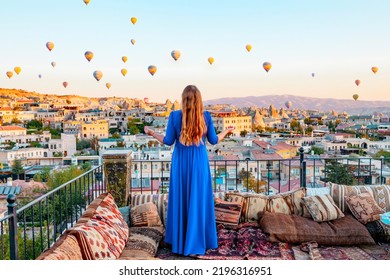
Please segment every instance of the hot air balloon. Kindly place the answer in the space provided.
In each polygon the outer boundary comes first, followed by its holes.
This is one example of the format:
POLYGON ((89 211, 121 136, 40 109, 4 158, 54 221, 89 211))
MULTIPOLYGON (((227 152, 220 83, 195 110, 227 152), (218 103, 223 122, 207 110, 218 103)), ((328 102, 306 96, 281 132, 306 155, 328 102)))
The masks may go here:
POLYGON ((100 81, 101 77, 102 79, 103 73, 101 71, 97 70, 93 72, 93 75, 97 81, 100 81))
POLYGON ((89 4, 90 0, 84 0, 84 2, 87 6, 89 4))
POLYGON ((6 73, 6 74, 8 78, 12 78, 13 74, 13 72, 9 71, 7 72, 6 73))
POLYGON ((40 73, 38 76, 41 80, 42 76, 40 73))
POLYGON ((176 61, 180 58, 181 54, 179 50, 173 50, 171 53, 172 58, 176 61))
POLYGON ((252 47, 252 45, 248 44, 246 45, 246 49, 249 53, 251 51, 252 47))
POLYGON ((63 84, 63 85, 65 89, 68 85, 68 82, 64 81, 63 84))
POLYGON ((121 72, 123 76, 126 76, 127 72, 127 69, 123 68, 122 70, 121 68, 121 72))
POLYGON ((21 71, 21 67, 17 66, 13 68, 15 69, 14 70, 17 75, 19 75, 21 71))
POLYGON ((132 46, 133 45, 135 45, 136 41, 135 39, 131 39, 132 46))
POLYGON ((125 64, 127 62, 128 58, 126 56, 122 56, 122 60, 125 64))
POLYGON ((149 103, 149 98, 146 97, 143 99, 145 103, 149 103))
POLYGON ((56 62, 52 61, 54 62, 51 62, 52 67, 54 68, 56 66, 56 62))
POLYGON ((269 73, 269 71, 272 67, 271 63, 267 62, 265 62, 263 63, 263 67, 267 73, 268 71, 269 73))
POLYGON ((371 68, 371 69, 374 74, 376 74, 378 70, 378 67, 374 66, 371 68))
POLYGON ((110 89, 111 85, 111 83, 106 83, 107 90, 108 89, 110 89))
POLYGON ((292 102, 291 101, 287 101, 286 100, 285 105, 289 110, 292 105, 292 102))
POLYGON ((360 80, 355 80, 355 83, 358 87, 360 84, 360 80))
POLYGON ((137 21, 137 18, 136 17, 132 17, 131 20, 131 21, 134 25, 137 21))
POLYGON ((51 50, 52 52, 52 50, 54 47, 54 43, 52 42, 48 42, 47 41, 46 46, 50 52, 51 50))
POLYGON ((213 57, 209 57, 208 60, 208 61, 211 66, 214 62, 214 58, 213 57))
POLYGON ((352 96, 355 101, 358 99, 359 95, 357 94, 355 94, 352 96))
POLYGON ((311 73, 311 75, 314 79, 315 76, 315 73, 311 73))
POLYGON ((150 65, 148 68, 149 73, 153 76, 156 72, 157 71, 157 67, 153 65, 150 65))
POLYGON ((84 55, 87 60, 90 61, 91 61, 94 56, 93 52, 89 51, 86 51, 84 55))

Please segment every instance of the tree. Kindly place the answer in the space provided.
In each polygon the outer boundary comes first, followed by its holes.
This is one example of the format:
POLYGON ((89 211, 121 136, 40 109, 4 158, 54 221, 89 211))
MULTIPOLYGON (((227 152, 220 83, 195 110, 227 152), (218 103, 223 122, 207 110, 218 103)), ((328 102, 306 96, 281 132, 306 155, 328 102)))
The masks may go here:
POLYGON ((42 121, 34 119, 32 120, 28 122, 27 121, 26 127, 27 129, 31 129, 42 130, 43 126, 43 125, 42 121))
POLYGON ((35 180, 33 181, 42 182, 47 182, 50 175, 51 169, 49 166, 44 166, 42 170, 36 173, 33 178, 35 180))
POLYGON ((248 132, 247 130, 242 130, 244 131, 240 131, 240 136, 243 137, 247 137, 245 136, 249 133, 248 132))
POLYGON ((247 189, 247 190, 251 190, 257 193, 261 193, 265 191, 265 189, 266 181, 264 181, 256 180, 254 176, 251 172, 245 170, 241 170, 238 175, 239 179, 243 182, 243 187, 247 189))
POLYGON ((19 180, 19 176, 24 173, 24 168, 21 160, 17 158, 16 158, 13 163, 12 166, 12 173, 16 175, 17 175, 17 179, 19 180))
POLYGON ((314 146, 311 146, 311 151, 315 152, 314 153, 314 154, 319 155, 326 153, 324 152, 326 151, 322 148, 314 146))
POLYGON ((329 160, 325 162, 324 173, 326 177, 325 180, 327 182, 329 181, 335 183, 347 185, 351 185, 353 182, 354 177, 348 169, 347 166, 341 163, 337 162, 337 160, 329 160))
POLYGON ((116 132, 117 133, 112 134, 111 138, 116 139, 120 139, 121 137, 121 135, 120 134, 116 132))

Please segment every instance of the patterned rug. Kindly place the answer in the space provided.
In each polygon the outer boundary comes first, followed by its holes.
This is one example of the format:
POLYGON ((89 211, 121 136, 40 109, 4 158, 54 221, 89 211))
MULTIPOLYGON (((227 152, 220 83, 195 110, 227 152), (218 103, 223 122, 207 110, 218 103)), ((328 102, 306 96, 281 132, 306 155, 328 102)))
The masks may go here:
POLYGON ((198 259, 211 260, 253 260, 257 259, 272 260, 293 260, 294 258, 292 248, 286 243, 272 243, 267 241, 267 236, 262 232, 257 223, 244 223, 235 228, 227 228, 222 225, 218 225, 218 248, 208 250, 204 256, 198 256, 198 259))
POLYGON ((189 256, 187 256, 181 255, 173 253, 170 248, 159 248, 156 255, 156 258, 158 258, 162 260, 195 260, 197 259, 189 256))

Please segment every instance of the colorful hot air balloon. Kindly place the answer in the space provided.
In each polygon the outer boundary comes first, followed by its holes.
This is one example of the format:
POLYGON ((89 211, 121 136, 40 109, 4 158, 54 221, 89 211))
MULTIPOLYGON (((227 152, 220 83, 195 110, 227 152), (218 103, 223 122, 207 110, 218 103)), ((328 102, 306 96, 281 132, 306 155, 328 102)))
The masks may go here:
POLYGON ((123 76, 126 76, 127 72, 127 69, 123 68, 122 70, 121 68, 121 72, 123 76))
POLYGON ((359 95, 357 94, 355 94, 352 96, 355 101, 358 99, 359 95))
POLYGON ((127 62, 128 58, 126 56, 122 56, 122 60, 125 64, 127 62))
POLYGON ((209 57, 208 60, 208 61, 211 66, 214 62, 214 58, 213 57, 209 57))
POLYGON ((13 75, 13 72, 9 71, 6 72, 7 77, 11 79, 13 75))
POLYGON ((93 72, 93 75, 97 81, 100 81, 101 77, 102 79, 103 73, 99 70, 97 70, 93 72))
POLYGON ((360 84, 360 80, 355 80, 355 83, 358 87, 360 84))
POLYGON ((266 72, 270 72, 269 71, 272 67, 271 63, 267 62, 264 62, 263 65, 263 67, 266 72))
POLYGON ((153 65, 150 65, 148 68, 149 73, 153 76, 156 72, 157 71, 157 67, 153 65))
POLYGON ((84 2, 87 6, 89 4, 90 0, 84 0, 84 2))
POLYGON ((54 43, 52 42, 48 42, 47 41, 46 46, 50 52, 51 50, 52 52, 52 50, 54 47, 54 43))
POLYGON ((133 45, 135 45, 136 41, 135 39, 131 39, 132 46, 133 45))
POLYGON ((68 82, 64 81, 63 84, 63 85, 65 89, 68 85, 68 82))
POLYGON ((52 61, 54 62, 51 62, 52 67, 54 68, 56 66, 56 62, 52 61))
POLYGON ((111 85, 111 83, 106 83, 107 90, 108 89, 110 89, 111 85))
POLYGON ((21 71, 21 67, 17 66, 13 68, 15 69, 14 70, 17 75, 19 75, 21 71))
POLYGON ((374 66, 371 68, 371 69, 374 74, 376 74, 378 70, 378 67, 374 66))
POLYGON ((289 109, 290 109, 291 105, 292 107, 292 102, 290 101, 286 101, 285 104, 286 108, 289 109))
POLYGON ((311 75, 314 79, 315 76, 315 73, 311 73, 311 75))
POLYGON ((86 59, 90 62, 93 58, 94 56, 93 52, 89 51, 86 51, 84 55, 86 59))
POLYGON ((246 49, 249 53, 251 51, 252 47, 252 45, 248 44, 246 45, 246 49))
POLYGON ((182 53, 178 50, 173 50, 171 53, 172 58, 176 61, 180 58, 181 54, 182 53))
POLYGON ((130 19, 133 24, 135 24, 137 22, 137 18, 135 17, 133 17, 130 19))

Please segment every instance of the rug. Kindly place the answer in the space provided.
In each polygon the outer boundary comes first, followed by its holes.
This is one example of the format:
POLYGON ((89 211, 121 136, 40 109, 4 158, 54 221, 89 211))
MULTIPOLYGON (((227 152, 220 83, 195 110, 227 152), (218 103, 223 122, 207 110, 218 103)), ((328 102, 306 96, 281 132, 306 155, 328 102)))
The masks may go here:
POLYGON ((337 246, 331 246, 327 247, 323 246, 318 246, 317 242, 308 242, 310 243, 305 243, 300 246, 301 250, 308 253, 310 259, 313 260, 375 260, 375 258, 362 249, 358 247, 354 246, 347 247, 337 246))
POLYGON ((294 260, 294 254, 290 245, 286 243, 272 243, 267 240, 267 236, 262 232, 257 223, 243 223, 234 228, 230 228, 223 225, 218 226, 218 249, 211 249, 206 251, 205 255, 197 256, 198 259, 209 260, 290 260, 294 260))
POLYGON ((166 248, 159 248, 157 252, 155 257, 160 259, 163 260, 196 260, 196 258, 188 256, 181 255, 173 253, 170 248, 164 247, 166 248))

